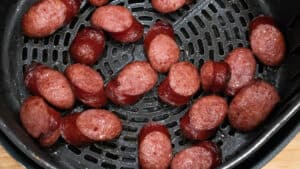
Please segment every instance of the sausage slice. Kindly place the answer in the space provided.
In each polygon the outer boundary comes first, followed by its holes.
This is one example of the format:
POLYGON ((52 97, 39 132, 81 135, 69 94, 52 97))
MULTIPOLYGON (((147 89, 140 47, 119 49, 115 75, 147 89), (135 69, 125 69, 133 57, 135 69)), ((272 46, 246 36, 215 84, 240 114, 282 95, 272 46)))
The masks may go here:
POLYGON ((171 68, 167 77, 161 84, 158 89, 158 95, 162 101, 174 106, 181 106, 187 103, 191 98, 198 90, 200 86, 200 80, 198 72, 196 67, 192 64, 188 62, 180 62, 175 64, 171 67, 171 68))
POLYGON ((197 140, 203 140, 208 138, 212 136, 215 132, 217 128, 224 120, 226 116, 228 111, 228 107, 227 103, 225 99, 221 97, 213 95, 209 96, 206 96, 199 99, 193 104, 191 108, 180 120, 180 127, 182 131, 183 135, 190 139, 197 140))
POLYGON ((166 127, 160 124, 156 123, 147 123, 141 130, 139 136, 139 153, 138 151, 139 165, 140 165, 142 169, 166 169, 169 167, 172 157, 172 147, 170 137, 170 135, 166 127))
POLYGON ((90 4, 91 4, 95 6, 102 6, 108 3, 110 1, 108 0, 89 0, 90 4))
POLYGON ((23 103, 21 107, 20 113, 20 117, 22 124, 28 133, 34 138, 38 139, 41 146, 46 147, 53 145, 58 139, 60 135, 59 130, 61 122, 61 118, 60 113, 59 113, 49 106, 47 104, 41 97, 37 96, 29 96, 23 103))
POLYGON ((104 106, 106 104, 107 100, 104 91, 104 84, 103 79, 99 73, 91 68, 85 65, 79 64, 74 64, 68 66, 65 71, 65 75, 69 80, 72 87, 75 95, 77 99, 78 99, 85 104, 91 107, 95 107, 95 108, 104 106))
POLYGON ((276 89, 271 85, 264 81, 260 80, 257 80, 240 90, 230 103, 228 116, 230 124, 235 128, 242 131, 249 131, 254 129, 266 119, 280 99, 279 95, 276 89))
POLYGON ((186 4, 186 0, 152 0, 151 2, 154 9, 162 13, 168 13, 173 12, 177 10, 186 4))

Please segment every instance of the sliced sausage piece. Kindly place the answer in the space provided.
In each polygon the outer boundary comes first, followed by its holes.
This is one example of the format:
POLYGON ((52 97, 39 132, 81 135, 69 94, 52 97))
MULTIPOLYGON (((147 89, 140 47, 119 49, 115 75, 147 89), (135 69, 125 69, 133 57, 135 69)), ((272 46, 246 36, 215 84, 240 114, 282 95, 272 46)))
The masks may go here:
POLYGON ((152 5, 153 8, 161 13, 168 13, 173 12, 177 10, 183 6, 185 5, 187 0, 153 0, 151 1, 152 5))
POLYGON ((47 104, 41 97, 37 96, 29 96, 23 103, 21 107, 20 113, 20 117, 22 124, 28 133, 34 138, 38 139, 41 145, 42 146, 47 147, 53 145, 58 139, 60 135, 58 131, 59 131, 60 126, 61 122, 61 118, 60 114, 49 106, 47 104))
POLYGON ((56 107, 62 109, 69 109, 73 107, 75 100, 75 98, 70 84, 64 75, 60 72, 52 69, 43 65, 37 63, 33 63, 33 65, 30 65, 28 71, 25 72, 25 84, 28 89, 33 93, 41 96, 51 104, 56 107))
POLYGON ((68 79, 69 80, 76 98, 85 104, 91 107, 95 107, 95 108, 104 106, 106 104, 107 100, 104 91, 104 84, 103 79, 99 73, 91 68, 85 65, 81 64, 74 64, 68 66, 65 71, 65 74, 68 79))
POLYGON ((65 23, 67 24, 67 23, 71 22, 74 17, 75 17, 79 10, 82 2, 82 0, 60 0, 66 5, 67 9, 67 15, 65 23))
POLYGON ((110 34, 113 39, 117 41, 126 43, 129 42, 133 42, 137 41, 142 38, 143 34, 143 26, 136 19, 128 9, 122 6, 110 5, 105 5, 107 6, 100 7, 96 9, 91 18, 91 24, 96 27, 104 30, 110 34))
POLYGON ((169 167, 172 157, 172 147, 170 138, 171 138, 167 128, 164 126, 160 124, 156 123, 147 123, 141 130, 139 136, 139 153, 138 151, 139 165, 140 165, 142 169, 166 169, 169 167))
POLYGON ((224 91, 226 88, 226 87, 231 75, 229 66, 226 62, 220 61, 222 62, 216 62, 209 60, 203 64, 200 70, 200 80, 204 91, 211 91, 215 93, 224 91))
POLYGON ((106 96, 114 103, 120 105, 124 105, 136 103, 143 95, 152 89, 155 85, 158 79, 158 75, 157 74, 152 68, 149 63, 142 61, 135 61, 125 66, 120 72, 118 76, 110 81, 107 85, 105 89, 106 96))
POLYGON ((219 148, 212 142, 208 141, 204 141, 197 144, 191 147, 185 149, 176 154, 172 161, 171 165, 171 169, 212 169, 217 167, 221 162, 221 154, 219 148))
POLYGON ((180 127, 182 131, 183 135, 190 139, 197 140, 203 140, 208 138, 212 136, 215 132, 217 128, 224 120, 227 114, 228 110, 228 106, 226 101, 224 98, 214 95, 210 95, 212 96, 205 96, 201 98, 196 101, 195 102, 190 109, 180 120, 180 127))
POLYGON ((251 21, 250 26, 250 42, 253 52, 261 62, 267 65, 272 66, 277 66, 283 61, 286 50, 285 40, 283 35, 281 31, 276 27, 274 21, 269 17, 263 16, 259 16, 251 21))
POLYGON ((95 141, 109 141, 119 136, 122 130, 122 123, 121 121, 116 115, 109 111, 101 109, 91 109, 85 111, 80 114, 76 121, 76 125, 81 133, 88 138, 95 141))
POLYGON ((95 64, 100 57, 104 51, 105 45, 105 36, 102 30, 98 29, 95 29, 91 27, 85 27, 87 28, 83 28, 80 32, 78 32, 70 47, 69 51, 72 57, 75 61, 75 62, 90 65, 95 64))
POLYGON ((260 124, 264 121, 271 112, 275 106, 280 100, 280 98, 276 88, 264 81, 260 80, 257 80, 240 90, 230 103, 228 116, 230 124, 235 128, 242 131, 249 131, 254 129, 260 124))
POLYGON ((185 105, 198 90, 200 86, 200 80, 198 72, 196 67, 192 64, 188 62, 180 62, 175 64, 171 67, 171 68, 168 75, 164 81, 161 84, 158 89, 158 95, 162 101, 174 106, 180 106, 185 105))
POLYGON ((167 23, 162 21, 158 21, 151 27, 149 31, 145 37, 144 46, 149 61, 154 69, 159 72, 163 73, 167 72, 174 63, 178 62, 180 54, 179 48, 175 40, 174 31, 171 25, 167 23))
POLYGON ((226 89, 226 94, 230 95, 231 96, 235 95, 240 89, 250 83, 253 79, 255 75, 256 67, 256 62, 251 50, 250 50, 246 48, 236 48, 228 54, 225 60, 225 61, 230 67, 231 72, 231 76, 226 89))
POLYGON ((62 123, 60 133, 61 131, 61 135, 67 143, 68 143, 75 146, 81 146, 86 145, 93 142, 94 141, 88 138, 84 135, 81 132, 78 128, 76 124, 77 118, 79 117, 80 113, 73 113, 62 118, 62 123))
POLYGON ((89 0, 90 4, 91 4, 95 6, 102 6, 108 3, 110 1, 108 0, 89 0))

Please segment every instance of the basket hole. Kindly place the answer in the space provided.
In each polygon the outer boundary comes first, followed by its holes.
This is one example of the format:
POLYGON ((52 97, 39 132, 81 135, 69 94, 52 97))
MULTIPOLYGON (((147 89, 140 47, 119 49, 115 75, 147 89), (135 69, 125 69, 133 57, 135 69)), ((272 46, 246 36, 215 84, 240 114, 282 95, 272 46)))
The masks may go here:
POLYGON ((186 39, 189 39, 190 37, 187 31, 183 28, 180 29, 180 30, 182 34, 183 34, 186 39))
POLYGON ((89 7, 88 3, 87 3, 80 9, 79 13, 81 14, 85 12, 89 7))
POLYGON ((99 161, 97 159, 89 155, 85 155, 84 158, 86 160, 93 163, 97 163, 99 161))
POLYGON ((262 74, 264 70, 264 65, 262 64, 258 64, 258 73, 262 74))
POLYGON ((234 19, 230 11, 227 11, 226 13, 227 19, 228 17, 229 22, 234 23, 235 20, 234 19))
POLYGON ((175 35, 176 43, 177 41, 180 47, 182 45, 182 41, 178 35, 176 33, 175 35))
POLYGON ((223 145, 223 141, 221 140, 220 140, 216 142, 217 146, 220 147, 223 145))
POLYGON ((239 29, 236 27, 234 27, 233 30, 236 38, 239 39, 241 38, 240 35, 239 29))
POLYGON ((139 12, 144 11, 144 8, 142 7, 135 7, 137 8, 132 8, 131 11, 134 12, 139 12))
POLYGON ((129 55, 126 54, 122 55, 122 59, 123 61, 127 61, 129 57, 127 56, 129 55))
POLYGON ((179 129, 178 128, 175 132, 176 137, 177 136, 180 136, 181 134, 181 130, 179 129))
POLYGON ((219 53, 220 55, 224 55, 224 51, 223 44, 222 42, 218 42, 219 53))
POLYGON ((116 166, 112 164, 105 162, 104 162, 100 165, 104 168, 109 169, 116 169, 116 166))
POLYGON ((228 31, 224 30, 224 34, 227 41, 230 41, 231 39, 229 34, 228 31))
POLYGON ((215 13, 217 13, 217 9, 216 8, 213 4, 209 4, 208 6, 211 10, 212 11, 215 13))
POLYGON ((73 29, 78 21, 78 17, 74 17, 71 22, 69 26, 70 29, 73 29))
POLYGON ((59 43, 60 36, 58 35, 57 34, 54 38, 54 44, 56 47, 59 43))
POLYGON ((47 38, 44 38, 44 45, 48 45, 49 43, 49 37, 45 37, 47 38))
POLYGON ((233 46, 234 45, 230 44, 227 46, 228 52, 229 52, 233 50, 233 46))
POLYGON ((204 48, 203 43, 200 38, 199 40, 198 38, 197 43, 199 48, 199 52, 200 54, 204 54, 204 48))
POLYGON ((122 167, 119 169, 133 169, 135 168, 127 167, 122 167))
POLYGON ((80 150, 77 148, 71 145, 68 145, 67 148, 74 153, 78 155, 82 154, 81 153, 81 150, 80 150))
POLYGON ((216 25, 214 25, 213 24, 212 29, 216 38, 220 37, 220 34, 218 29, 216 25))
POLYGON ((215 51, 211 50, 209 52, 209 58, 210 60, 214 60, 214 52, 215 51))
POLYGON ((192 32, 196 35, 200 34, 199 33, 196 28, 192 22, 188 22, 188 25, 192 32))
POLYGON ((237 47, 244 47, 244 45, 242 43, 238 43, 237 47))
POLYGON ((111 149, 115 149, 119 146, 115 143, 111 142, 102 142, 102 146, 104 146, 111 149))
POLYGON ((189 62, 193 64, 194 64, 195 60, 192 58, 188 60, 190 61, 189 62))
POLYGON ((121 148, 121 151, 131 152, 135 152, 136 150, 136 148, 134 147, 121 146, 120 150, 121 148))
POLYGON ((105 62, 104 65, 106 72, 110 75, 114 74, 113 73, 113 72, 108 62, 105 62))
POLYGON ((192 56, 195 52, 194 48, 193 43, 189 43, 188 46, 190 56, 191 54, 192 56))
POLYGON ((36 60, 38 56, 38 52, 37 48, 34 48, 32 52, 32 59, 35 60, 36 60))
POLYGON ((252 13, 248 13, 249 20, 251 20, 255 17, 254 16, 252 13))
POLYGON ((40 43, 39 42, 39 39, 35 38, 34 40, 33 38, 33 42, 36 44, 40 43))
POLYGON ((130 136, 124 136, 124 140, 130 142, 136 142, 137 141, 136 137, 130 136))
POLYGON ((130 121, 140 123, 144 123, 150 121, 145 117, 135 117, 130 119, 132 120, 130 121))
POLYGON ((231 127, 228 134, 231 136, 234 136, 236 132, 236 130, 235 129, 231 127))
POLYGON ((102 150, 93 145, 92 145, 89 147, 90 151, 91 151, 98 154, 102 154, 102 150))
POLYGON ((22 53, 22 60, 27 60, 28 54, 27 56, 28 49, 25 47, 24 46, 22 53))
POLYGON ((209 21, 213 20, 212 19, 212 18, 206 10, 202 10, 201 12, 205 18, 209 21))
POLYGON ((201 67, 204 63, 204 61, 205 60, 201 59, 199 61, 199 65, 200 69, 201 67))
POLYGON ((181 145, 182 146, 187 144, 189 142, 185 139, 179 141, 179 145, 181 145))
POLYGON ((62 56, 63 54, 63 64, 66 65, 68 64, 68 57, 69 59, 68 55, 68 51, 63 51, 62 56))
POLYGON ((107 152, 105 156, 114 160, 117 160, 119 157, 120 156, 107 152))
POLYGON ((174 19, 172 15, 168 14, 164 16, 172 22, 176 21, 175 17, 174 19))
POLYGON ((233 3, 232 6, 233 10, 237 13, 241 12, 240 11, 240 10, 237 5, 233 3))
POLYGON ((124 131, 135 132, 138 130, 136 127, 124 125, 123 128, 124 131))
POLYGON ((176 126, 178 124, 176 123, 178 122, 175 121, 171 122, 167 124, 166 125, 167 128, 172 128, 176 126))
POLYGON ((239 18, 242 25, 242 26, 246 27, 244 26, 247 26, 247 23, 244 18, 245 17, 241 17, 239 18))
POLYGON ((225 26, 226 24, 226 23, 223 18, 222 16, 218 16, 218 20, 221 26, 225 26))
POLYGON ((138 17, 140 19, 138 20, 151 21, 154 19, 150 16, 142 16, 138 17))
POLYGON ((27 36, 23 36, 23 41, 24 43, 28 43, 29 39, 27 36))
POLYGON ((46 49, 43 50, 42 60, 43 62, 47 62, 48 60, 48 50, 46 49))
POLYGON ((130 163, 135 163, 136 161, 136 159, 131 157, 123 157, 122 160, 123 162, 130 163))
POLYGON ((201 28, 204 28, 205 26, 204 22, 203 22, 199 16, 196 16, 194 17, 197 22, 201 28))
POLYGON ((248 9, 248 7, 247 3, 243 0, 239 0, 240 4, 242 5, 243 9, 248 9))
POLYGON ((207 41, 207 45, 210 46, 212 45, 212 40, 210 35, 209 32, 205 32, 205 38, 207 41))
POLYGON ((69 44, 70 39, 71 35, 68 31, 68 34, 67 32, 64 40, 64 46, 68 46, 69 44))
POLYGON ((90 12, 85 19, 86 21, 90 21, 91 15, 92 17, 93 12, 90 12))
POLYGON ((58 51, 56 50, 54 50, 52 54, 52 57, 53 61, 57 61, 58 57, 58 51))
POLYGON ((225 4, 221 1, 223 0, 215 0, 215 1, 221 8, 225 8, 225 4))
POLYGON ((167 114, 162 114, 164 115, 159 115, 153 118, 152 120, 155 121, 161 121, 166 119, 170 116, 167 114))
POLYGON ((227 122, 223 122, 220 126, 221 130, 222 129, 228 128, 226 127, 229 126, 227 122))

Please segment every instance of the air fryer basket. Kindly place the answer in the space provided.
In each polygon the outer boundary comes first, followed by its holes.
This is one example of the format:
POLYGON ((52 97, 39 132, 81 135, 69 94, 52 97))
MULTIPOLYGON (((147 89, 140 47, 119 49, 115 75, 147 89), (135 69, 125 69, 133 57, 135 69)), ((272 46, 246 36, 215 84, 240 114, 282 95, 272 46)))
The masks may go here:
MULTIPOLYGON (((81 7, 80 14, 69 24, 48 38, 38 39, 25 38, 21 33, 20 20, 25 11, 30 7, 34 0, 1 0, 0 5, 1 16, 7 18, 5 22, 0 24, 1 29, 0 36, 2 40, 1 47, 1 73, 0 124, 1 129, 16 146, 42 167, 56 169, 67 168, 108 168, 127 169, 138 168, 137 147, 137 136, 141 127, 148 121, 156 121, 166 124, 172 137, 173 154, 192 144, 193 143, 182 136, 179 127, 179 118, 185 113, 192 103, 192 101, 185 107, 171 107, 159 101, 155 88, 134 105, 122 107, 109 104, 105 107, 114 112, 122 119, 124 129, 120 137, 110 142, 99 142, 89 146, 77 148, 67 144, 61 139, 53 147, 46 149, 40 147, 25 131, 22 127, 18 117, 20 105, 29 94, 24 87, 23 80, 23 67, 33 61, 38 61, 56 69, 63 71, 67 65, 73 63, 69 56, 68 49, 72 40, 81 28, 90 24, 89 19, 95 8, 84 1, 81 7)), ((297 95, 300 84, 299 71, 300 62, 298 46, 300 38, 295 38, 300 32, 294 30, 299 30, 300 26, 297 15, 297 4, 300 8, 300 3, 277 0, 197 0, 174 13, 164 15, 154 11, 149 0, 113 0, 111 4, 123 5, 129 8, 137 18, 145 27, 145 33, 157 19, 167 20, 174 26, 177 41, 181 50, 181 60, 189 61, 199 67, 206 59, 220 60, 224 58, 228 52, 237 47, 249 47, 248 38, 248 23, 254 17, 260 14, 272 15, 285 34, 288 46, 287 58, 281 67, 270 67, 263 65, 258 62, 257 77, 266 80, 277 87, 283 100, 275 109, 271 116, 255 131, 248 133, 242 133, 235 130, 226 121, 219 127, 216 136, 211 139, 222 149, 222 159, 223 163, 219 168, 232 168, 246 159, 263 145, 286 123, 295 115, 300 106, 300 95, 297 95)), ((143 48, 143 40, 130 44, 121 44, 107 39, 106 51, 99 61, 93 66, 104 78, 106 83, 114 76, 127 64, 134 60, 146 60, 143 48)), ((73 111, 61 112, 65 114, 86 109, 81 103, 77 103, 73 111)), ((207 94, 201 91, 195 95, 194 99, 207 94)), ((159 83, 166 75, 160 75, 159 83)))

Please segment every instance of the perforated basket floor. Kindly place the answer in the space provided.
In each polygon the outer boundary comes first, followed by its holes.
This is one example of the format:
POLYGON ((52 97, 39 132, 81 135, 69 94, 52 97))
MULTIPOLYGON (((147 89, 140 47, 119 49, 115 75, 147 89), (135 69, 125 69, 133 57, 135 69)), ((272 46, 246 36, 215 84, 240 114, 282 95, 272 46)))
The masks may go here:
MULTIPOLYGON (((180 47, 180 59, 188 61, 200 67, 206 59, 222 60, 228 52, 237 47, 248 47, 248 23, 254 17, 265 12, 256 1, 248 0, 197 0, 181 9, 176 13, 164 15, 154 11, 149 0, 113 0, 111 4, 123 5, 130 9, 137 18, 145 27, 145 33, 157 19, 165 20, 173 24, 176 35, 176 40, 180 47)), ((179 119, 189 108, 193 100, 185 107, 171 107, 159 101, 157 94, 157 86, 164 79, 165 75, 161 74, 158 82, 155 88, 144 96, 139 102, 131 106, 121 107, 109 104, 105 107, 119 115, 123 122, 123 130, 120 137, 110 142, 98 143, 85 147, 77 148, 67 144, 62 139, 52 148, 42 150, 55 161, 59 161, 66 168, 74 168, 78 169, 89 168, 106 168, 129 169, 138 168, 137 147, 137 136, 141 127, 149 121, 157 121, 166 125, 172 137, 173 154, 192 144, 182 136, 179 127, 179 119)), ((80 14, 69 24, 48 38, 38 39, 25 38, 21 33, 20 25, 20 18, 33 1, 20 3, 16 19, 12 24, 11 34, 13 38, 8 45, 9 53, 17 57, 10 60, 10 82, 13 88, 12 94, 16 99, 15 117, 18 118, 18 110, 21 103, 29 94, 24 87, 22 74, 25 65, 29 64, 33 61, 37 61, 59 70, 63 71, 67 65, 73 63, 69 55, 68 50, 72 40, 80 28, 90 24, 89 19, 95 8, 84 2, 81 7, 80 14)), ((146 60, 143 48, 143 40, 130 44, 120 44, 108 39, 105 52, 99 61, 93 66, 103 77, 106 83, 114 76, 127 64, 134 60, 146 60)), ((222 150, 223 162, 227 161, 239 153, 241 149, 245 147, 259 135, 260 130, 246 134, 237 132, 224 121, 212 139, 222 150)), ((257 64, 257 76, 268 81, 274 85, 278 84, 277 68, 272 68, 257 64)), ((73 111, 61 112, 65 114, 86 109, 81 103, 77 103, 73 111)), ((195 95, 194 99, 207 94, 201 91, 195 95)), ((55 166, 49 164, 50 168, 55 166)))

